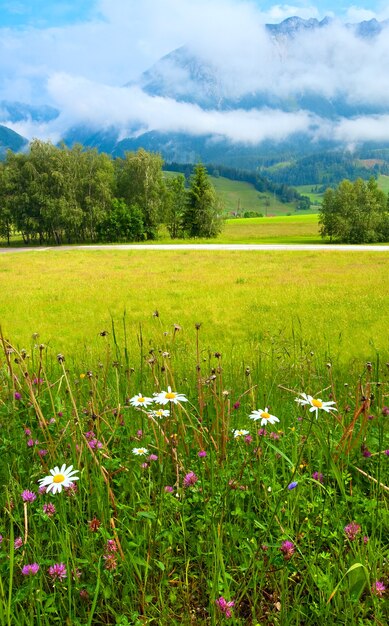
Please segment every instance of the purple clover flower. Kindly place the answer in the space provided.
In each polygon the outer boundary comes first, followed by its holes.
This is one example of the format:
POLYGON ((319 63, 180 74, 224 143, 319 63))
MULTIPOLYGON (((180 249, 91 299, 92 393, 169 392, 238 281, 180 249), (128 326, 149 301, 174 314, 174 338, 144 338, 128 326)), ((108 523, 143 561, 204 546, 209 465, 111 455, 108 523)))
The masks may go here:
POLYGON ((168 485, 164 487, 165 494, 166 493, 172 493, 174 490, 175 489, 171 486, 168 485))
POLYGON ((321 483, 322 485, 324 482, 324 478, 323 474, 318 472, 319 471, 315 471, 314 473, 313 471, 312 478, 315 480, 321 483))
POLYGON ((207 452, 204 450, 200 450, 198 453, 198 457, 201 458, 205 458, 207 456, 207 452))
POLYGON ((21 400, 22 396, 19 392, 15 392, 14 395, 15 400, 21 400))
POLYGON ((344 527, 344 531, 349 541, 354 541, 359 533, 360 533, 361 529, 360 525, 354 522, 351 522, 351 523, 344 527))
POLYGON ((220 611, 228 618, 232 617, 232 613, 231 608, 235 605, 234 601, 226 601, 226 599, 222 596, 216 600, 216 604, 220 611))
POLYGON ((30 503, 36 500, 36 496, 37 497, 35 493, 29 490, 24 490, 21 495, 22 498, 24 502, 26 502, 30 503))
POLYGON ((55 505, 51 503, 47 503, 43 505, 43 512, 49 517, 51 517, 55 515, 56 511, 55 505))
POLYGON ((375 595, 379 597, 383 597, 384 594, 386 589, 385 585, 380 581, 376 580, 372 587, 372 593, 375 595))
POLYGON ((292 557, 295 551, 295 547, 293 542, 286 540, 287 541, 283 541, 281 545, 280 550, 283 554, 285 560, 290 560, 292 557))
POLYGON ((194 485, 198 480, 198 478, 194 472, 192 471, 190 471, 190 472, 186 474, 184 478, 183 483, 184 488, 194 485))
POLYGON ((36 575, 38 572, 40 568, 39 564, 35 563, 31 564, 27 564, 23 566, 22 570, 22 574, 25 576, 29 576, 36 575))
POLYGON ((23 544, 23 541, 21 537, 19 537, 14 540, 14 548, 15 550, 20 548, 23 544))
POLYGON ((62 582, 67 576, 67 572, 64 563, 58 563, 51 566, 50 566, 48 570, 49 576, 50 576, 53 583, 58 580, 58 581, 62 582))

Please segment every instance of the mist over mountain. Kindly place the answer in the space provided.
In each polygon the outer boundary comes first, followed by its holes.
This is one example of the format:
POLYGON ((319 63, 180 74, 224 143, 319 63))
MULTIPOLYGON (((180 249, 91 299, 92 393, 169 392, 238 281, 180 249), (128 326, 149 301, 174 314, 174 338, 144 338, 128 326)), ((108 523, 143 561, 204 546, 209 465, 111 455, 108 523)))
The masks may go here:
POLYGON ((375 20, 346 25, 328 17, 322 20, 293 17, 276 24, 246 26, 246 31, 232 38, 230 32, 213 37, 207 32, 202 40, 193 40, 164 56, 137 79, 118 87, 99 84, 82 78, 59 73, 48 78, 48 90, 56 107, 25 107, 21 104, 0 103, 0 122, 23 135, 47 138, 72 144, 78 141, 115 155, 141 147, 160 152, 166 160, 182 162, 198 160, 254 167, 265 154, 269 159, 313 153, 323 150, 359 150, 367 144, 379 147, 389 145, 389 76, 385 69, 389 63, 389 23, 375 20))

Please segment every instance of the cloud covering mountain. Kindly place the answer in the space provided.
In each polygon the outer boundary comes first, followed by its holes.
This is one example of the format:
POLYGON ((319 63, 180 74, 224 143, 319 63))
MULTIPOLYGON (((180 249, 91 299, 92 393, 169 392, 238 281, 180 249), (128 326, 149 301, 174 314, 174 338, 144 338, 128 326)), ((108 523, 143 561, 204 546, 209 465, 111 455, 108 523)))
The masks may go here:
POLYGON ((92 18, 88 22, 57 28, 15 30, 3 29, 0 39, 0 99, 51 105, 60 111, 58 117, 36 120, 31 114, 15 121, 0 108, 0 123, 29 138, 36 136, 57 141, 71 129, 87 125, 91 133, 115 128, 117 139, 136 137, 152 131, 214 137, 236 143, 255 144, 268 139, 281 141, 304 131, 312 142, 330 138, 351 145, 364 141, 389 141, 389 24, 369 20, 389 18, 389 11, 384 7, 381 13, 349 7, 348 17, 368 19, 368 23, 352 27, 337 19, 318 21, 325 16, 315 7, 302 8, 274 5, 263 13, 253 1, 221 0, 191 2, 187 0, 100 1, 92 18), (264 25, 291 16, 294 12, 309 21, 290 20, 284 29, 264 25))

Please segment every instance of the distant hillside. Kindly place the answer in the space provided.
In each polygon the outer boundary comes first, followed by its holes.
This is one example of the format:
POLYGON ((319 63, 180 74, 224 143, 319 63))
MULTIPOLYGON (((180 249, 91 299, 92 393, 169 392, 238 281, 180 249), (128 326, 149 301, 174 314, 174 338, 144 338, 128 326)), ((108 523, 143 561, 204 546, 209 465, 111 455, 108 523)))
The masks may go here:
POLYGON ((28 145, 28 141, 23 137, 17 133, 3 125, 0 125, 0 158, 4 157, 5 154, 8 149, 14 152, 18 152, 28 145))

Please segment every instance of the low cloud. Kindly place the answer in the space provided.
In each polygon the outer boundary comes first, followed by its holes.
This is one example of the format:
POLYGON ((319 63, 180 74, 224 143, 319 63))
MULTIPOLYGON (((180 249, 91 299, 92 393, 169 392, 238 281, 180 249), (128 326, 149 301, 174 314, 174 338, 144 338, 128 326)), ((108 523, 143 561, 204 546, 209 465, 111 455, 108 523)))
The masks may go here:
MULTIPOLYGON (((58 107, 61 113, 56 120, 38 125, 30 120, 11 124, 0 112, 0 121, 29 138, 36 136, 58 140, 70 127, 87 123, 97 130, 117 126, 121 137, 143 131, 182 132, 198 135, 213 135, 237 142, 254 144, 266 139, 282 140, 297 132, 305 132, 313 139, 324 136, 350 142, 388 137, 389 75, 384 69, 389 66, 389 27, 373 38, 361 39, 354 31, 336 19, 316 32, 300 31, 291 40, 284 37, 275 40, 265 28, 265 23, 274 22, 296 15, 321 19, 324 15, 306 3, 301 8, 292 4, 276 4, 266 12, 260 10, 253 0, 129 0, 98 0, 93 20, 60 28, 14 30, 0 29, 0 99, 49 104, 58 107), (355 110, 353 119, 325 119, 298 107, 303 94, 310 98, 321 97, 329 106, 340 99, 355 110), (155 63, 162 88, 160 97, 151 97, 136 83, 139 76, 155 63), (231 105, 229 110, 216 110, 218 102, 246 99, 254 102, 257 93, 264 95, 274 108, 254 107, 248 111, 231 105), (172 57, 160 65, 159 58, 184 45, 198 61, 195 71, 189 63, 180 66, 172 57), (183 101, 189 94, 199 94, 199 77, 206 78, 204 90, 213 93, 207 109, 183 101), (121 87, 130 81, 131 87, 121 87)), ((389 10, 384 2, 381 14, 355 6, 350 8, 346 17, 350 23, 367 19, 389 17, 389 10)))

